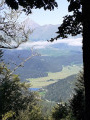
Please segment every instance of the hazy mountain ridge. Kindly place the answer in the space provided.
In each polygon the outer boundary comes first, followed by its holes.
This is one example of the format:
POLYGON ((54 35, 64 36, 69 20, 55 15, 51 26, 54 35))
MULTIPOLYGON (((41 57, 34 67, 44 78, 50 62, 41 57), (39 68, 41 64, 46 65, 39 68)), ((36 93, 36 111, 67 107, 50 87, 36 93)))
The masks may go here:
POLYGON ((52 38, 56 37, 57 34, 55 33, 58 31, 58 27, 61 25, 54 25, 48 24, 50 25, 45 25, 41 26, 29 18, 27 18, 24 22, 23 20, 23 24, 25 27, 26 32, 28 29, 33 30, 33 33, 30 34, 30 40, 33 41, 41 41, 48 40, 52 38))
POLYGON ((28 18, 23 21, 22 23, 25 27, 25 30, 29 30, 28 29, 32 30, 38 27, 40 27, 40 25, 35 22, 28 17, 28 18))
POLYGON ((43 41, 50 40, 52 38, 56 37, 57 34, 56 33, 58 29, 59 25, 47 25, 43 26, 39 26, 38 28, 35 28, 33 32, 30 36, 30 40, 33 41, 43 41))
MULTIPOLYGON (((29 30, 27 29, 33 30, 33 33, 30 34, 30 40, 33 41, 41 41, 50 40, 50 39, 55 37, 59 34, 55 33, 58 31, 58 26, 59 28, 60 24, 54 25, 50 24, 41 26, 42 25, 37 24, 36 22, 32 20, 28 17, 27 19, 23 21, 23 25, 25 26, 25 30, 29 30)), ((76 35, 78 36, 74 36, 73 38, 77 38, 82 36, 80 35, 76 35)), ((71 38, 73 37, 69 36, 67 37, 71 38)))

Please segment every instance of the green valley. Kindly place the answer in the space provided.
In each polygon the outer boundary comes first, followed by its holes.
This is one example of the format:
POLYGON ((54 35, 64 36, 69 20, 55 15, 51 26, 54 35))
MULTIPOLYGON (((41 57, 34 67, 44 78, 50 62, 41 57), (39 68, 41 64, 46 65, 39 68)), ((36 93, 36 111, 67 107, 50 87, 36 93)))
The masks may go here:
POLYGON ((58 79, 63 79, 69 76, 76 74, 81 70, 82 66, 83 65, 73 65, 71 66, 66 66, 64 67, 63 65, 62 71, 53 73, 49 72, 48 74, 49 75, 45 77, 33 78, 29 78, 27 79, 29 83, 29 80, 32 86, 30 87, 35 88, 41 88, 48 85, 52 84, 58 81, 58 79))

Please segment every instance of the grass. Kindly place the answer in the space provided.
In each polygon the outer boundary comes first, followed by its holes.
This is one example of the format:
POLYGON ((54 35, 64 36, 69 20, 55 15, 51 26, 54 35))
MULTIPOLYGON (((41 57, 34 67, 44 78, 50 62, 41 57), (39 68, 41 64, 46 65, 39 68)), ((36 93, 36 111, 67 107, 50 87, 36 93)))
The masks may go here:
POLYGON ((82 66, 80 65, 74 65, 70 66, 67 66, 63 67, 62 71, 53 73, 50 72, 50 74, 49 72, 47 77, 34 78, 26 79, 29 80, 32 86, 32 88, 43 88, 41 87, 46 86, 54 83, 57 82, 58 79, 63 79, 69 76, 76 74, 78 74, 81 69, 82 66), (52 79, 54 80, 49 80, 52 79))
POLYGON ((46 93, 44 90, 43 92, 39 92, 40 97, 41 96, 44 96, 46 93))

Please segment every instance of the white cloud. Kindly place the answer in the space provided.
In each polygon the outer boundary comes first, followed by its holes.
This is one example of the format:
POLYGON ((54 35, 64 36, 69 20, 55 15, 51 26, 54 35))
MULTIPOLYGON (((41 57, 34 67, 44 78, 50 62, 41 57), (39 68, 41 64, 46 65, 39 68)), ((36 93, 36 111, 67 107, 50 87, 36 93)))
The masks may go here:
POLYGON ((75 46, 82 46, 82 38, 78 38, 70 39, 72 38, 68 39, 64 39, 55 41, 53 44, 64 43, 68 45, 75 46))
POLYGON ((43 41, 31 42, 27 42, 19 46, 21 47, 18 48, 19 50, 31 48, 38 49, 43 49, 47 47, 51 46, 55 44, 59 44, 64 43, 70 46, 82 46, 82 38, 75 38, 71 39, 72 38, 68 39, 64 39, 55 41, 51 43, 52 42, 43 41))

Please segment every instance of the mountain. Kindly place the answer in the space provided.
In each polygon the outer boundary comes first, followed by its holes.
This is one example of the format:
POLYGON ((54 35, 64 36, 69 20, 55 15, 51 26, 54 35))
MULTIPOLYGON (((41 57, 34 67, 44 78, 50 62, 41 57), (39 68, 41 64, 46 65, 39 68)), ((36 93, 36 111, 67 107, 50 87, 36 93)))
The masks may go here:
MULTIPOLYGON (((40 54, 48 56, 59 56, 63 54, 63 55, 67 55, 67 53, 71 54, 71 52, 81 52, 82 49, 80 45, 79 46, 77 45, 81 43, 77 41, 81 41, 77 39, 82 37, 80 36, 82 35, 80 35, 73 37, 69 36, 69 39, 71 40, 66 40, 66 42, 63 38, 63 40, 60 39, 56 41, 58 42, 54 44, 54 42, 52 43, 46 41, 57 36, 56 32, 58 31, 58 27, 61 25, 57 24, 59 25, 53 25, 49 24, 47 25, 41 26, 35 22, 33 21, 28 17, 23 23, 25 25, 25 29, 29 29, 32 28, 33 30, 34 31, 30 34, 29 38, 30 42, 34 43, 32 47, 34 46, 35 50, 36 48, 40 54), (68 45, 72 43, 74 45, 68 45)), ((26 45, 26 49, 28 49, 27 47, 26 45)), ((25 48, 24 46, 23 48, 25 48)))
POLYGON ((32 32, 34 33, 30 34, 30 41, 43 41, 53 38, 58 34, 54 33, 58 31, 58 29, 59 25, 50 25, 52 24, 41 26, 32 20, 28 17, 28 18, 24 20, 22 24, 25 26, 25 30, 27 31, 29 29, 34 31, 32 32))
POLYGON ((52 38, 56 37, 57 34, 56 33, 58 30, 59 25, 43 25, 45 26, 40 26, 36 28, 35 29, 31 35, 30 36, 30 40, 33 41, 46 41, 51 39, 52 38))
POLYGON ((35 22, 28 17, 28 18, 23 21, 22 23, 25 27, 26 32, 28 29, 32 30, 38 27, 40 27, 40 25, 35 22))
MULTIPOLYGON (((34 31, 31 33, 29 39, 30 37, 30 41, 46 41, 51 39, 52 38, 56 37, 57 36, 56 32, 58 31, 58 26, 59 28, 60 24, 54 25, 50 24, 41 26, 34 21, 32 20, 28 17, 28 18, 24 20, 22 24, 25 26, 25 30, 28 30, 29 29, 34 31)), ((81 36, 82 35, 78 35, 74 37, 72 38, 80 38, 81 36)), ((73 37, 69 36, 67 37, 71 38, 73 37)))

